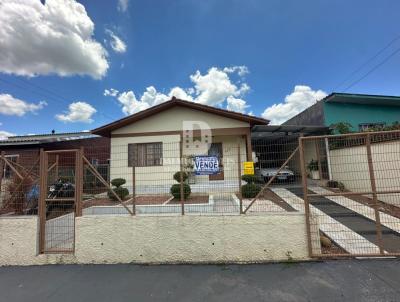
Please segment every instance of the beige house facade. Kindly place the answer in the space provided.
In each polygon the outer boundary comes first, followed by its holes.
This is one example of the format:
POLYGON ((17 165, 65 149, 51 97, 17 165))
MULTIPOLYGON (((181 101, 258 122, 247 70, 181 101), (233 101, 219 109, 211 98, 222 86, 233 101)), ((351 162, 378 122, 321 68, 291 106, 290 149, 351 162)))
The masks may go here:
POLYGON ((235 192, 238 188, 239 168, 243 166, 243 162, 252 160, 251 137, 251 127, 257 124, 268 124, 267 120, 260 118, 172 98, 174 99, 110 124, 93 130, 92 133, 106 136, 111 138, 110 179, 123 178, 127 181, 126 186, 130 192, 135 188, 135 194, 161 194, 168 193, 172 184, 176 183, 172 176, 181 169, 189 173, 192 186, 192 191, 203 190, 209 193, 214 189, 219 192, 222 186, 229 191, 235 192), (193 158, 200 155, 209 156, 217 156, 219 161, 219 173, 214 175, 194 175, 193 158))

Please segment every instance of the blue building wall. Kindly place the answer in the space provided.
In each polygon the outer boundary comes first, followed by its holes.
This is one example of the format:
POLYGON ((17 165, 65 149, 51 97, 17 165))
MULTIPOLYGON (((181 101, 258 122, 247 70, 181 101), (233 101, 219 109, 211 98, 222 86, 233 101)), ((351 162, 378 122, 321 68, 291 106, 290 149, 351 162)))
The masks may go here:
POLYGON ((353 127, 352 131, 358 131, 359 125, 365 123, 380 123, 384 122, 387 126, 397 121, 400 122, 400 106, 365 105, 345 103, 334 103, 324 102, 324 116, 325 120, 324 123, 326 127, 336 123, 343 122, 350 123, 353 127))

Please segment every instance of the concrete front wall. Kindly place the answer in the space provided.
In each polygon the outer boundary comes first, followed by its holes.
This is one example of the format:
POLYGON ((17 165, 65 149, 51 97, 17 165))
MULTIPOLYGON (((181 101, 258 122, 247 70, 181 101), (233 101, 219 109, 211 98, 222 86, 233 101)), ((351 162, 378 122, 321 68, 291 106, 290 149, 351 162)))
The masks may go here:
POLYGON ((275 214, 256 216, 161 216, 157 217, 151 216, 86 216, 76 218, 76 230, 75 253, 66 255, 58 254, 38 254, 38 220, 36 216, 0 219, 0 265, 30 265, 79 263, 83 264, 94 263, 161 263, 244 262, 261 262, 285 260, 303 260, 308 258, 305 219, 304 213, 287 213, 275 214))
POLYGON ((350 123, 353 127, 352 131, 359 131, 359 124, 366 123, 379 123, 384 122, 388 125, 391 125, 393 122, 400 121, 400 106, 365 105, 356 104, 334 103, 324 102, 325 121, 325 125, 329 126, 336 123, 342 122, 346 122, 350 123))
MULTIPOLYGON (((163 142, 163 163, 161 166, 141 167, 136 167, 135 174, 135 182, 138 194, 163 194, 169 192, 169 188, 172 184, 176 183, 173 179, 173 174, 180 170, 180 135, 164 135, 162 136, 145 136, 129 137, 111 138, 111 147, 110 179, 123 177, 127 182, 125 187, 132 191, 132 167, 128 167, 128 144, 135 143, 163 142)), ((221 142, 223 147, 224 180, 232 183, 238 180, 238 144, 240 144, 241 164, 243 170, 243 162, 246 161, 246 143, 245 138, 233 136, 218 136, 213 138, 212 142, 221 142)), ((213 187, 212 185, 213 181, 209 181, 209 176, 195 176, 196 180, 196 184, 210 184, 211 192, 213 187)), ((238 191, 239 189, 231 186, 223 191, 230 192, 238 191)))
POLYGON ((165 131, 182 131, 182 126, 184 121, 200 121, 208 124, 209 127, 213 129, 224 128, 249 127, 249 123, 236 120, 209 113, 182 107, 175 107, 134 123, 118 129, 112 132, 112 134, 136 133, 165 131))
POLYGON ((76 218, 76 257, 80 263, 143 263, 228 262, 247 262, 270 261, 307 258, 307 245, 305 219, 304 214, 294 213, 278 214, 258 216, 200 216, 156 217, 100 216, 88 216, 76 218))
MULTIPOLYGON (((334 180, 341 181, 347 189, 357 192, 368 191, 372 190, 369 175, 366 146, 360 146, 358 147, 344 148, 330 151, 330 155, 332 176, 334 180)), ((378 191, 393 190, 400 190, 400 141, 374 144, 371 145, 372 157, 377 189, 378 191)), ((400 206, 400 194, 382 194, 377 196, 379 200, 400 206)))
POLYGON ((38 243, 38 216, 20 216, 18 217, 10 217, 0 218, 0 265, 31 265, 52 264, 75 263, 76 261, 74 255, 41 254, 39 256, 38 243))

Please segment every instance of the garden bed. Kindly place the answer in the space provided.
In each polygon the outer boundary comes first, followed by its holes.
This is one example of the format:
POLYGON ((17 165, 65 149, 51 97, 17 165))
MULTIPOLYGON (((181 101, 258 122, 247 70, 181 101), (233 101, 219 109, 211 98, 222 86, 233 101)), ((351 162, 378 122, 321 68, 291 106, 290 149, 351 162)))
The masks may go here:
MULTIPOLYGON (((209 201, 209 196, 207 195, 202 195, 196 196, 189 196, 189 198, 185 200, 184 199, 184 204, 207 204, 209 201)), ((166 204, 179 204, 182 202, 178 199, 174 199, 176 198, 173 199, 166 204)))

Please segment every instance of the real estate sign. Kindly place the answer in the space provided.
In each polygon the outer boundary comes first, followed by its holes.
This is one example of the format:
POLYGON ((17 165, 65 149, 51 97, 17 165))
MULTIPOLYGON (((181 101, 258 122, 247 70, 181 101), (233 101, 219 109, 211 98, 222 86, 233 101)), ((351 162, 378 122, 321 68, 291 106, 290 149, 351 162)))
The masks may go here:
POLYGON ((244 162, 244 175, 254 175, 254 163, 252 162, 244 162))
POLYGON ((194 166, 195 174, 198 175, 214 175, 219 173, 219 160, 217 156, 195 156, 194 159, 194 166))

